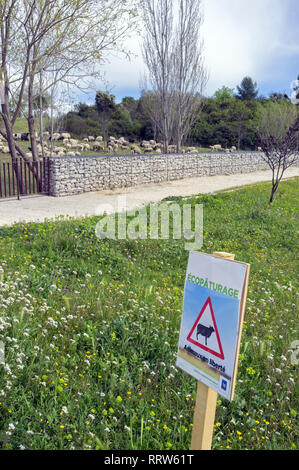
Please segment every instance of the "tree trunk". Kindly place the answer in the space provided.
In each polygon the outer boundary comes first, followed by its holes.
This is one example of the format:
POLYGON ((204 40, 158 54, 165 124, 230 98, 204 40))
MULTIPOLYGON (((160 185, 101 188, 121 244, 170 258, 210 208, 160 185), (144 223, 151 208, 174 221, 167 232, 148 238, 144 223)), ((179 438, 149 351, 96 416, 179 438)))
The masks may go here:
POLYGON ((40 142, 42 149, 42 157, 45 158, 44 137, 43 139, 43 115, 42 96, 42 73, 40 70, 40 103, 39 101, 40 107, 40 142))
POLYGON ((27 117, 28 124, 28 128, 30 136, 31 147, 32 157, 33 161, 38 161, 38 155, 36 137, 34 121, 33 110, 33 79, 34 75, 33 73, 30 77, 29 81, 28 94, 28 119, 27 117))

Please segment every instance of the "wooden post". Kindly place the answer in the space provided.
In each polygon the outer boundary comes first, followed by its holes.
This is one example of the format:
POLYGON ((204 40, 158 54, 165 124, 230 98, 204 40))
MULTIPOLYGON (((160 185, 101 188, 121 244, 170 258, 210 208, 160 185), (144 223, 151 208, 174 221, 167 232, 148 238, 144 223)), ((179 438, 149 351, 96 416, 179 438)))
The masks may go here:
MULTIPOLYGON (((193 427, 190 450, 210 450, 211 448, 213 433, 217 400, 218 393, 198 380, 197 390, 197 394, 194 414, 193 427)), ((233 254, 222 252, 214 252, 213 255, 234 261, 235 255, 233 254)))

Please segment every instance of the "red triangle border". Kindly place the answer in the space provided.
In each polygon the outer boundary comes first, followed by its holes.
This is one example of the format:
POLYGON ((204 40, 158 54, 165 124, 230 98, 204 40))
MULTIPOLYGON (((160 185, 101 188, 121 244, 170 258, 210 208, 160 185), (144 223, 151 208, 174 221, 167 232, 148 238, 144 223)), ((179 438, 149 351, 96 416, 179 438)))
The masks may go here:
POLYGON ((224 355, 222 347, 218 330, 211 301, 211 297, 208 297, 197 318, 188 336, 187 335, 187 340, 197 346, 223 360, 224 360, 224 355), (210 306, 210 309, 215 332, 220 352, 220 353, 217 352, 211 349, 206 346, 199 343, 191 338, 192 335, 201 317, 205 311, 208 305, 210 306))

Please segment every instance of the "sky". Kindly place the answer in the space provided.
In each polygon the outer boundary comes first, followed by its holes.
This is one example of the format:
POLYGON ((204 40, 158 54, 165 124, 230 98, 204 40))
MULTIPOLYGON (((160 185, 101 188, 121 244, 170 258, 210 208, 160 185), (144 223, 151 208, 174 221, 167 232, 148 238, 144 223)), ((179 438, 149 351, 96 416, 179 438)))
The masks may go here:
MULTIPOLYGON (((268 96, 272 91, 281 92, 291 95, 290 83, 299 75, 299 0, 219 0, 203 0, 205 20, 202 29, 202 36, 205 46, 205 63, 209 76, 209 80, 204 94, 211 97, 216 90, 224 86, 236 89, 245 76, 249 76, 256 80, 260 95, 268 96)), ((103 67, 108 85, 100 82, 96 82, 96 89, 107 89, 116 96, 116 101, 120 102, 124 96, 132 96, 136 98, 140 97, 141 81, 146 71, 141 52, 141 36, 134 35, 125 42, 132 55, 130 61, 122 57, 112 57, 103 67)), ((80 100, 89 103, 94 103, 95 92, 88 95, 80 95, 80 100)))

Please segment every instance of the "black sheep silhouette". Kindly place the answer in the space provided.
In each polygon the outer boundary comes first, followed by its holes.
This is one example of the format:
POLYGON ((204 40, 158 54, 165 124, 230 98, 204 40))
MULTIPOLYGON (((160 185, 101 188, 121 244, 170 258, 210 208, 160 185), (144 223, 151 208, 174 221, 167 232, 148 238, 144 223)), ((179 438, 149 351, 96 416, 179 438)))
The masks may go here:
POLYGON ((205 346, 207 346, 207 338, 209 338, 213 332, 215 332, 214 328, 212 326, 208 327, 203 325, 199 323, 197 326, 196 337, 198 341, 198 336, 201 335, 205 337, 205 346))

